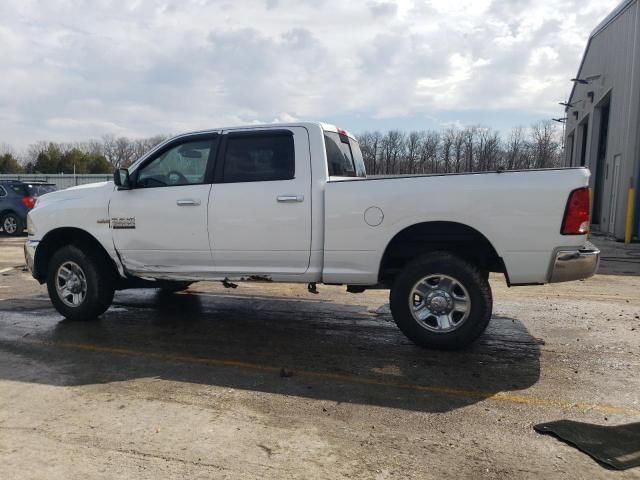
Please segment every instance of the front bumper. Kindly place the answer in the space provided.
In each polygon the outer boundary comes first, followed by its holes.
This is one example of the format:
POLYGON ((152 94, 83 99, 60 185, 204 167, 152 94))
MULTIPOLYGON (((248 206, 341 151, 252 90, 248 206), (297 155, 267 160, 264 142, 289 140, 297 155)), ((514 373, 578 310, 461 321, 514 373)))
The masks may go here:
POLYGON ((34 262, 36 251, 39 241, 31 240, 27 240, 24 245, 24 253, 27 266, 30 272, 34 275, 34 262))
POLYGON ((556 250, 549 278, 549 283, 554 283, 578 280, 588 278, 592 276, 596 273, 600 259, 600 251, 592 244, 588 242, 581 248, 561 248, 556 250))

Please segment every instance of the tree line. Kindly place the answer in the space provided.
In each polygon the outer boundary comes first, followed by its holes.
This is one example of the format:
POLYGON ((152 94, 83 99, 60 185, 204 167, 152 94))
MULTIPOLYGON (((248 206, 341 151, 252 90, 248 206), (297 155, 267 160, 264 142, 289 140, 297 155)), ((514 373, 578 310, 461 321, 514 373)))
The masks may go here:
MULTIPOLYGON (((550 122, 540 122, 527 129, 520 127, 514 128, 504 139, 498 131, 480 126, 459 128, 453 127, 439 131, 433 130, 404 132, 396 129, 385 132, 365 132, 357 136, 368 174, 381 175, 473 172, 478 171, 559 167, 562 162, 561 139, 557 127, 550 122)), ((162 135, 139 139, 106 135, 99 140, 72 143, 38 142, 29 146, 24 154, 18 155, 7 145, 0 145, 0 173, 38 173, 42 174, 73 173, 110 173, 116 168, 128 165, 169 137, 162 135)))
POLYGON ((139 139, 131 139, 123 136, 105 135, 99 140, 92 140, 84 142, 64 143, 48 142, 42 141, 30 145, 23 154, 19 155, 8 145, 0 145, 0 173, 57 174, 61 173, 70 174, 94 174, 111 173, 116 168, 129 165, 144 154, 169 137, 162 135, 139 139))
POLYGON ((461 128, 452 127, 442 131, 414 131, 406 133, 398 130, 392 130, 385 133, 377 132, 365 132, 358 136, 359 143, 368 175, 426 174, 433 173, 451 173, 556 167, 562 165, 562 154, 561 139, 557 127, 550 122, 540 122, 527 129, 520 127, 514 128, 504 139, 497 130, 477 126, 461 128))

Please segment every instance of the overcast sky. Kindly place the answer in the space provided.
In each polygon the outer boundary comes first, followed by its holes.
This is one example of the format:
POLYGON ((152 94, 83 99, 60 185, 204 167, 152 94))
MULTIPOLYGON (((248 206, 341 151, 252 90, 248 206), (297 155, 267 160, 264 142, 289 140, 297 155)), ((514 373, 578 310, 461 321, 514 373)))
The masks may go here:
POLYGON ((432 0, 428 1, 264 0, 237 1, 195 0, 130 0, 0 1, 0 141, 21 148, 37 140, 72 141, 98 137, 106 133, 136 137, 261 121, 323 120, 358 133, 367 129, 433 129, 452 124, 481 124, 502 130, 563 114, 557 102, 566 99, 590 32, 615 6, 619 0, 432 0))

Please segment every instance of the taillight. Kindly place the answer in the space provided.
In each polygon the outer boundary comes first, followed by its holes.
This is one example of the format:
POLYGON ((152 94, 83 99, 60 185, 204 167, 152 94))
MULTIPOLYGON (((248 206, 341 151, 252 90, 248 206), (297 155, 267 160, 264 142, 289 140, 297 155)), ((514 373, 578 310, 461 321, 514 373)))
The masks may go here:
POLYGON ((583 235, 589 233, 590 219, 589 212, 590 208, 589 188, 581 188, 575 190, 571 193, 566 207, 562 225, 561 234, 566 235, 583 235))
POLYGON ((28 196, 23 196, 21 200, 23 204, 24 205, 29 209, 33 209, 35 205, 36 201, 35 198, 28 196))

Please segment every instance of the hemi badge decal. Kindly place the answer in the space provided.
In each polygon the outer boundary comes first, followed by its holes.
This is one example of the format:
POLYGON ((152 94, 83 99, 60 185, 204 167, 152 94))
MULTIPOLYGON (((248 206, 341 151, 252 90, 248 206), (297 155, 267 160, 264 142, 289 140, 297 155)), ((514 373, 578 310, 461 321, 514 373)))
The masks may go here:
POLYGON ((119 218, 111 218, 111 229, 136 229, 136 222, 135 217, 121 217, 119 218))

